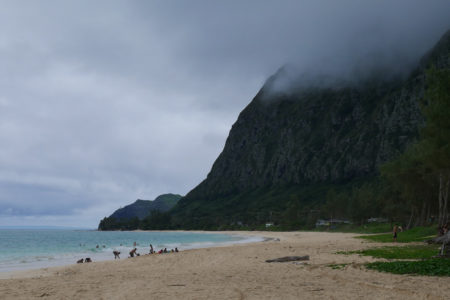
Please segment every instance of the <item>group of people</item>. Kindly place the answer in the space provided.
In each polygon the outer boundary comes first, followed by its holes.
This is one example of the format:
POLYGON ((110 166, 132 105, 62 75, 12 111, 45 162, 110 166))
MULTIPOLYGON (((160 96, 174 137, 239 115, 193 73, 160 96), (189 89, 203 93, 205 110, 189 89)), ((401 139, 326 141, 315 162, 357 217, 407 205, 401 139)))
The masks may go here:
POLYGON ((176 247, 175 249, 167 250, 167 248, 162 249, 157 252, 156 252, 151 249, 150 253, 148 254, 154 254, 158 253, 156 254, 168 253, 172 253, 179 252, 178 248, 176 247))
MULTIPOLYGON (((159 251, 155 251, 151 243, 150 245, 150 249, 148 254, 157 254, 170 253, 174 253, 179 252, 178 248, 176 246, 175 249, 168 250, 167 248, 161 249, 159 251)), ((136 242, 133 243, 134 247, 129 253, 129 258, 135 257, 136 256, 140 256, 140 255, 137 251, 136 244, 137 246, 136 242)), ((113 251, 114 257, 116 259, 120 259, 120 252, 116 250, 113 251)))
POLYGON ((175 249, 167 250, 167 248, 161 249, 159 251, 155 251, 151 243, 150 245, 150 249, 149 254, 157 254, 168 253, 172 253, 179 252, 178 248, 176 246, 175 249))

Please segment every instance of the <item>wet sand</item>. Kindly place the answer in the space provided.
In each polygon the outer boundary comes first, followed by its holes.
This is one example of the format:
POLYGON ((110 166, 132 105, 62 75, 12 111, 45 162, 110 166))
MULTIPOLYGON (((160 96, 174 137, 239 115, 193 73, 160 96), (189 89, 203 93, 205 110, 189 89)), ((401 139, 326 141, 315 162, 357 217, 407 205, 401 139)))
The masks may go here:
POLYGON ((450 294, 450 277, 432 277, 388 274, 365 269, 363 264, 376 259, 354 255, 339 255, 336 251, 348 251, 372 247, 381 245, 353 238, 355 234, 312 232, 231 232, 240 235, 255 235, 268 237, 268 241, 220 247, 189 250, 178 253, 148 255, 130 259, 124 258, 115 261, 97 262, 53 268, 6 273, 0 275, 0 299, 30 299, 34 298, 55 299, 362 299, 447 299, 450 294), (304 262, 266 263, 264 260, 293 255, 298 256, 309 255, 311 260, 304 262), (341 269, 331 269, 329 264, 349 264, 341 269))

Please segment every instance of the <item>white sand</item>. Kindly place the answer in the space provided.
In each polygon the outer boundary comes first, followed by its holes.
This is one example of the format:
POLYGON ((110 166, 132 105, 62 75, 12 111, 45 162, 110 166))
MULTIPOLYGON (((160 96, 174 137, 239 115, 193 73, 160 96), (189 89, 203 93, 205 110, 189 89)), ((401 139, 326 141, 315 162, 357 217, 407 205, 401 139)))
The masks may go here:
POLYGON ((222 247, 191 250, 170 254, 142 256, 137 258, 53 268, 3 274, 0 283, 0 299, 28 299, 33 298, 60 299, 362 299, 449 299, 450 291, 450 278, 400 275, 371 271, 364 268, 362 264, 375 259, 355 255, 338 255, 335 251, 347 251, 372 247, 378 245, 353 238, 354 234, 305 232, 232 232, 241 235, 258 235, 280 239, 280 241, 272 241, 222 247), (264 260, 293 255, 311 255, 307 264, 285 263, 266 263, 264 260), (327 265, 349 263, 345 268, 334 270, 327 265))

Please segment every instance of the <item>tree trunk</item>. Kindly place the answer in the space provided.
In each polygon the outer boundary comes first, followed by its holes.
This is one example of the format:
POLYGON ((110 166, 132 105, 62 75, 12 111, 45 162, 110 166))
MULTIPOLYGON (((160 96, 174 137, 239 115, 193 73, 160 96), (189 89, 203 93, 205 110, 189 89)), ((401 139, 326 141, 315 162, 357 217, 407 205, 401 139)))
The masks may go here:
POLYGON ((412 207, 411 210, 411 215, 408 223, 406 227, 407 230, 411 228, 411 226, 414 214, 414 207, 412 207))
POLYGON ((443 222, 444 224, 448 222, 448 210, 447 206, 448 202, 448 197, 450 180, 447 175, 447 178, 443 193, 443 222))
POLYGON ((425 225, 429 225, 431 222, 430 223, 431 211, 431 205, 428 205, 427 208, 426 220, 425 225))
POLYGON ((439 189, 438 200, 439 208, 438 221, 438 225, 441 226, 442 226, 444 222, 443 221, 443 182, 442 173, 439 173, 439 189))
POLYGON ((416 222, 417 225, 419 226, 423 226, 425 224, 426 214, 426 203, 424 200, 422 207, 421 214, 420 212, 420 217, 416 222))

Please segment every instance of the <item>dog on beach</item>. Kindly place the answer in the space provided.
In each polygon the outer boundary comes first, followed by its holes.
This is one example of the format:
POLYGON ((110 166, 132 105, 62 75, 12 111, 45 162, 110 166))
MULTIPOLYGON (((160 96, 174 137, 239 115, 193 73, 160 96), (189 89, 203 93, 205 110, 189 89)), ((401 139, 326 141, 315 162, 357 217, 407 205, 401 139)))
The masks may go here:
POLYGON ((119 256, 121 252, 115 250, 114 252, 113 250, 114 258, 117 259, 117 258, 120 259, 120 256, 119 256))
POLYGON ((83 262, 88 263, 92 262, 91 258, 85 258, 85 261, 83 262))
POLYGON ((77 261, 78 265, 80 263, 84 263, 82 262, 85 260, 81 259, 77 261))

